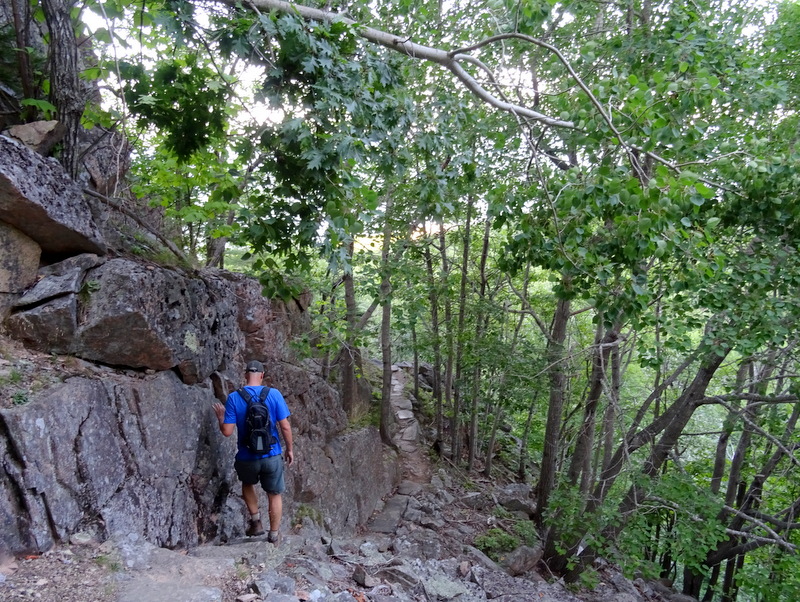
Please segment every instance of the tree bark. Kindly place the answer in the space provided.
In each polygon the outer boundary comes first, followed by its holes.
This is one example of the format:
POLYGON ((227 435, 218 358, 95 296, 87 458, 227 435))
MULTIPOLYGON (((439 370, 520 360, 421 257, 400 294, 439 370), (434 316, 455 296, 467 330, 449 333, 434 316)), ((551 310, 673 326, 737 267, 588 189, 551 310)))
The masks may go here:
POLYGON ((453 415, 451 425, 452 446, 454 463, 458 463, 461 457, 462 438, 461 433, 461 422, 462 400, 465 388, 462 381, 462 377, 465 333, 464 326, 466 315, 466 289, 468 273, 472 210, 474 199, 469 197, 467 205, 467 213, 463 241, 461 274, 458 303, 458 317, 456 333, 455 382, 453 398, 453 415))
POLYGON ((385 220, 383 236, 382 255, 382 269, 380 289, 380 294, 382 305, 381 344, 383 373, 382 384, 380 432, 382 440, 385 444, 393 446, 394 416, 391 405, 392 358, 391 341, 391 288, 389 258, 389 254, 391 238, 391 226, 389 218, 392 212, 392 201, 389 197, 386 202, 385 220))
MULTIPOLYGON (((544 517, 548 507, 549 498, 555 486, 557 469, 563 407, 565 399, 565 391, 566 379, 564 361, 564 349, 570 312, 570 300, 561 297, 558 301, 551 325, 546 355, 548 366, 549 389, 550 393, 540 476, 537 488, 538 493, 537 508, 535 519, 538 527, 544 529, 544 517)), ((548 538, 550 554, 555 553, 552 539, 548 538)))
POLYGON ((433 262, 429 247, 427 244, 423 252, 425 259, 429 288, 429 292, 433 354, 434 358, 432 391, 435 405, 436 439, 440 452, 444 441, 444 419, 441 377, 442 372, 441 339, 438 308, 439 298, 433 268, 433 262))
MULTIPOLYGON (((488 325, 485 307, 487 283, 486 267, 488 259, 489 243, 489 238, 491 230, 491 221, 487 218, 484 224, 484 231, 479 271, 480 285, 476 318, 478 326, 473 346, 475 365, 473 369, 472 398, 470 417, 470 444, 468 458, 468 470, 472 472, 478 453, 478 411, 481 383, 481 360, 482 354, 478 351, 483 344, 483 340, 488 325)), ((497 424, 500 418, 498 414, 492 434, 491 447, 493 447, 497 424)), ((487 462, 491 461, 487 455, 487 462)))
POLYGON ((517 472, 517 477, 523 482, 527 477, 527 447, 530 434, 531 425, 535 407, 535 400, 532 400, 529 405, 528 412, 521 440, 521 445, 519 461, 517 472))
MULTIPOLYGON (((627 444, 627 455, 653 439, 660 432, 662 437, 653 445, 641 471, 644 477, 655 478, 667 458, 670 451, 677 443, 686 425, 703 399, 709 383, 729 351, 722 354, 710 349, 704 356, 694 378, 681 395, 664 413, 627 444)), ((639 500, 644 499, 644 492, 641 485, 634 483, 618 507, 618 514, 621 518, 618 523, 604 531, 603 535, 606 540, 613 543, 624 528, 627 516, 637 507, 639 500)), ((596 559, 598 551, 591 545, 581 553, 575 567, 567 572, 564 579, 573 583, 585 569, 596 559)), ((585 513, 593 513, 598 509, 600 501, 596 498, 589 498, 585 513)))
POLYGON ((439 236, 442 278, 445 292, 444 297, 444 326, 445 330, 444 373, 443 391, 444 397, 444 407, 451 409, 451 458, 454 463, 458 462, 455 443, 460 438, 457 429, 453 428, 457 423, 458 410, 454 407, 453 390, 453 339, 452 304, 448 288, 450 265, 448 260, 444 225, 440 220, 439 225, 439 236))
POLYGON ((567 477, 574 486, 580 484, 580 492, 586 493, 590 485, 590 465, 591 451, 593 446, 596 426, 596 416, 603 390, 612 347, 618 344, 618 327, 611 328, 603 335, 601 325, 597 331, 594 348, 592 354, 592 367, 586 399, 584 406, 584 416, 578 435, 570 466, 567 473, 567 477))
MULTIPOLYGON (((348 269, 344 275, 343 280, 345 295, 346 319, 347 326, 345 342, 340 354, 340 367, 342 379, 342 402, 343 408, 349 417, 353 417, 357 407, 356 376, 355 371, 357 350, 354 343, 357 314, 357 310, 352 269, 348 269)), ((354 242, 350 241, 348 248, 348 256, 352 262, 354 247, 354 242)), ((382 297, 384 293, 382 282, 381 289, 382 297)))
MULTIPOLYGON (((31 4, 22 0, 11 0, 11 4, 16 38, 16 56, 22 91, 24 98, 35 98, 37 94, 33 84, 33 73, 27 48, 31 46, 30 40, 31 4)), ((35 107, 28 107, 25 111, 25 120, 33 119, 35 107)))
POLYGON ((77 177, 79 158, 79 143, 80 121, 83 114, 86 99, 82 97, 79 76, 77 43, 70 14, 72 6, 63 0, 43 0, 42 4, 50 36, 49 52, 50 74, 50 94, 52 104, 56 107, 58 120, 64 125, 66 130, 61 157, 61 162, 65 169, 73 178, 77 177))
MULTIPOLYGON (((611 359, 612 365, 612 378, 611 395, 603 419, 603 452, 602 461, 596 471, 601 472, 605 470, 610 463, 612 457, 616 417, 619 404, 619 394, 621 386, 621 363, 622 355, 620 352, 619 344, 612 349, 611 359)), ((592 480, 596 480, 596 476, 592 480)))

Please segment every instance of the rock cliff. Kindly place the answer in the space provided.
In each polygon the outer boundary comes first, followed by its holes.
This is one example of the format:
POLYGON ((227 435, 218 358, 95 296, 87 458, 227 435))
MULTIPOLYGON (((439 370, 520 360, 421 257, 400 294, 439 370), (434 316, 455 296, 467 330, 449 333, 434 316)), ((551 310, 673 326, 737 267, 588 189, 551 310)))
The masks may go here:
MULTIPOLYGON (((120 235, 107 233, 95 218, 107 210, 65 176, 59 165, 9 137, 0 135, 0 310, 5 336, 39 353, 43 371, 49 358, 69 359, 72 369, 19 399, 0 402, 0 548, 13 553, 44 551, 77 531, 94 531, 100 538, 133 533, 158 546, 174 548, 242 535, 244 507, 232 466, 236 442, 220 435, 210 406, 241 384, 244 362, 252 357, 266 363, 266 381, 283 391, 291 410, 297 461, 289 471, 284 506, 288 518, 303 504, 311 505, 325 517, 326 527, 335 533, 351 532, 367 521, 379 501, 399 479, 396 457, 382 446, 376 428, 350 430, 337 393, 310 364, 297 361, 287 343, 306 327, 306 298, 289 303, 263 298, 257 281, 220 270, 180 269, 139 259, 115 247, 120 235)), ((13 356, 4 358, 12 367, 2 378, 14 378, 13 356)))

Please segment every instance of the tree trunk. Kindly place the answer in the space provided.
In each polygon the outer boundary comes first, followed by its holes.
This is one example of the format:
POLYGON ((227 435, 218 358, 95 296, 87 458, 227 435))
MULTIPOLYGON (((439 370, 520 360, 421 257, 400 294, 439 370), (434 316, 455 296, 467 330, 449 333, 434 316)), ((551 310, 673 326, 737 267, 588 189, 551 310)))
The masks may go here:
POLYGON ((385 444, 394 446, 392 439, 394 432, 394 416, 391 405, 392 358, 391 345, 391 288, 389 258, 389 254, 391 238, 391 226, 389 217, 392 212, 392 199, 387 198, 386 205, 382 252, 382 269, 380 289, 380 295, 382 306, 381 339, 382 363, 383 367, 380 432, 382 440, 385 444))
POLYGON ((467 205, 467 211, 463 242, 461 274, 458 304, 458 320, 456 330, 455 381, 453 400, 453 414, 451 430, 453 455, 454 462, 458 463, 461 457, 462 438, 461 433, 461 420, 462 400, 465 388, 462 381, 463 360, 464 352, 464 326, 466 314, 466 289, 468 273, 473 198, 469 197, 467 205))
MULTIPOLYGON (((32 46, 30 41, 31 3, 20 0, 11 0, 11 5, 16 36, 16 56, 22 91, 24 98, 36 98, 38 94, 33 84, 33 73, 27 48, 32 46)), ((24 120, 29 121, 35 117, 35 107, 25 107, 24 120)))
POLYGON ((456 445, 460 439, 458 431, 458 408, 454 407, 453 388, 453 338, 452 315, 452 305, 449 293, 449 286, 448 282, 450 267, 447 255, 446 240, 444 228, 444 224, 439 222, 439 236, 442 271, 442 277, 444 285, 444 314, 445 342, 444 360, 445 364, 443 388, 444 400, 444 406, 452 411, 451 420, 451 458, 454 463, 459 462, 456 453, 456 445))
MULTIPOLYGON (((654 438, 656 434, 661 433, 661 437, 653 446, 641 472, 645 477, 653 478, 657 475, 669 453, 675 446, 683 431, 705 394, 708 385, 727 354, 720 354, 712 350, 706 353, 693 380, 676 401, 658 418, 628 443, 626 455, 631 453, 654 438)), ((612 544, 625 526, 626 519, 638 505, 638 500, 644 499, 644 492, 641 485, 634 483, 618 507, 618 514, 621 518, 618 523, 603 532, 603 537, 612 544)), ((593 563, 599 551, 590 545, 581 553, 578 562, 564 577, 569 582, 574 582, 585 569, 593 563)), ((600 500, 595 497, 588 500, 585 513, 594 513, 599 506, 600 500)))
POLYGON ((582 424, 577 439, 570 466, 567 473, 567 477, 574 486, 580 484, 580 491, 585 494, 589 487, 591 450, 593 446, 596 426, 596 415, 602 394, 611 348, 618 343, 618 328, 614 327, 606 332, 603 337, 602 326, 598 326, 595 339, 595 344, 592 354, 592 368, 589 381, 589 388, 587 393, 582 424))
POLYGON ((412 333, 413 359, 413 373, 414 377, 413 386, 413 391, 414 399, 418 401, 420 397, 419 392, 419 366, 420 366, 416 323, 412 323, 412 333))
POLYGON ((517 472, 517 476, 521 481, 525 481, 527 477, 527 448, 531 425, 535 407, 535 400, 532 400, 529 405, 527 418, 521 439, 521 445, 519 461, 517 472))
POLYGON ((440 452, 444 441, 444 419, 441 376, 442 372, 441 339, 438 308, 439 298, 433 268, 433 261, 429 248, 426 244, 423 252, 424 254, 429 285, 429 291, 433 354, 434 358, 432 392, 435 404, 436 439, 440 452))
MULTIPOLYGON (((481 347, 488 324, 488 317, 486 317, 485 303, 487 283, 486 268, 489 246, 489 237, 491 230, 491 221, 487 218, 484 225, 484 232, 480 264, 480 287, 478 301, 478 309, 476 313, 476 320, 478 327, 473 345, 475 361, 475 365, 473 370, 472 399, 470 418, 470 443, 468 459, 468 470, 472 472, 478 451, 478 410, 481 382, 481 353, 477 351, 481 347)), ((493 447, 497 423, 499 419, 498 415, 492 434, 490 445, 493 447)), ((487 462, 491 461, 487 455, 487 462)))
MULTIPOLYGON (((340 366, 342 381, 342 407, 351 419, 356 412, 357 404, 356 376, 355 372, 356 360, 355 356, 356 350, 354 343, 357 314, 357 308, 355 296, 352 267, 345 272, 343 279, 345 295, 346 318, 347 328, 345 342, 340 354, 340 366)), ((352 263, 354 244, 352 240, 348 246, 348 257, 352 263)), ((381 288, 381 297, 387 292, 382 281, 381 288)))
MULTIPOLYGON (((224 268, 224 256, 228 240, 228 237, 221 237, 217 238, 209 237, 207 244, 207 256, 206 267, 215 267, 224 268)), ((235 217, 235 211, 229 210, 225 223, 229 226, 233 224, 235 217)))
MULTIPOLYGON (((565 391, 566 379, 564 361, 564 349, 570 312, 570 303, 568 299, 561 298, 558 301, 551 325, 546 355, 548 366, 548 374, 550 387, 549 402, 542 458, 542 463, 538 488, 537 509, 535 519, 538 527, 543 530, 545 514, 548 508, 548 500, 555 486, 561 433, 562 412, 565 399, 565 391)), ((554 547, 546 545, 546 553, 555 554, 554 547)), ((554 544, 555 542, 547 538, 548 543, 554 544)))
MULTIPOLYGON (((622 355, 618 344, 612 350, 611 358, 612 366, 612 376, 611 397, 607 406, 603 421, 603 457, 598 472, 604 471, 608 466, 612 457, 617 409, 619 406, 619 394, 621 386, 621 365, 622 355)), ((596 475, 593 475, 593 481, 596 481, 596 475)))
POLYGON ((491 477, 493 462, 493 456, 497 432, 500 424, 503 419, 504 415, 502 406, 498 403, 487 446, 484 471, 483 473, 487 478, 491 477))
POLYGON ((50 75, 50 91, 51 101, 57 110, 57 118, 66 128, 61 157, 61 162, 65 169, 73 178, 77 177, 79 160, 78 143, 80 128, 80 122, 84 109, 86 99, 82 97, 79 76, 77 43, 70 14, 72 6, 63 0, 43 0, 42 4, 50 36, 49 51, 50 75))

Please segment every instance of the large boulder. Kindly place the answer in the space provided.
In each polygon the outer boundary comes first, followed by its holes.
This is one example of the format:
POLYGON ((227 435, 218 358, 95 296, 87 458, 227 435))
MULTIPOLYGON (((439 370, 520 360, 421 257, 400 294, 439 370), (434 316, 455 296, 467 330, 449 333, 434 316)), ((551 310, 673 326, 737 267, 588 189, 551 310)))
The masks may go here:
POLYGON ((8 320, 8 331, 36 349, 74 355, 84 359, 110 365, 150 369, 158 371, 177 369, 185 383, 191 384, 202 381, 242 352, 243 342, 237 323, 235 296, 229 281, 214 277, 192 277, 180 271, 143 264, 124 259, 101 260, 94 255, 83 255, 80 260, 72 258, 43 270, 36 286, 17 302, 18 309, 8 320))
POLYGON ((8 137, 0 135, 0 220, 15 227, 37 242, 45 253, 61 257, 82 252, 105 253, 106 246, 93 220, 89 207, 85 201, 80 186, 68 176, 54 159, 46 159, 22 144, 8 137))
POLYGON ((400 475, 396 455, 382 444, 378 430, 373 427, 340 435, 323 447, 314 445, 301 447, 299 454, 302 461, 290 472, 294 480, 293 495, 296 502, 310 504, 321 510, 325 518, 326 526, 335 532, 352 532, 366 523, 376 509, 377 502, 399 482, 400 475))
POLYGON ((5 435, 0 442, 3 469, 0 473, 0 520, 4 545, 12 550, 45 550, 78 529, 91 528, 106 533, 147 533, 154 544, 172 546, 197 544, 203 529, 208 537, 209 525, 198 518, 211 517, 219 493, 230 490, 228 460, 233 453, 233 441, 223 441, 211 416, 209 392, 182 384, 173 373, 165 372, 149 378, 134 379, 111 375, 104 381, 74 377, 24 406, 0 410, 0 427, 5 435))
POLYGON ((48 156, 53 147, 63 139, 66 132, 66 127, 59 121, 52 120, 48 121, 39 121, 30 123, 14 125, 10 127, 3 133, 9 137, 15 139, 36 152, 44 156, 48 156))
MULTIPOLYGON (((257 280, 219 270, 183 270, 105 254, 105 238, 99 235, 79 185, 68 178, 55 160, 45 159, 12 139, 0 136, 0 216, 8 241, 0 246, 0 259, 20 253, 17 238, 31 248, 8 271, 8 290, 14 289, 4 334, 42 353, 40 372, 47 372, 53 355, 64 355, 75 368, 63 382, 53 377, 30 384, 13 407, 0 403, 0 552, 41 552, 79 531, 94 531, 99 538, 133 534, 159 546, 186 547, 207 541, 243 537, 246 511, 233 468, 236 440, 222 437, 211 405, 243 384, 245 360, 258 359, 266 365, 266 383, 282 390, 292 413, 296 464, 288 470, 284 509, 288 521, 301 504, 310 504, 325 517, 326 525, 334 534, 351 532, 363 524, 398 480, 397 458, 382 444, 376 428, 351 431, 338 395, 311 361, 300 362, 288 342, 308 325, 308 295, 287 302, 265 299, 257 280)), ((115 174, 98 171, 91 176, 98 189, 107 191, 114 187, 115 174)))
POLYGON ((16 228, 0 221, 0 250, 7 250, 7 252, 0 252, 0 315, 5 315, 7 310, 24 290, 35 282, 39 265, 41 250, 38 244, 16 228))

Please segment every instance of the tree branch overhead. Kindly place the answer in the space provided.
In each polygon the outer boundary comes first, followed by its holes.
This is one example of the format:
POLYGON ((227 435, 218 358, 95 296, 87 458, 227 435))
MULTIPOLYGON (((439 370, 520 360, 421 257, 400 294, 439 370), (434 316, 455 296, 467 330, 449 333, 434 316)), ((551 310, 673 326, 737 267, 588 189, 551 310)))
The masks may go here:
MULTIPOLYGON (((359 25, 356 21, 339 14, 280 0, 253 0, 250 4, 258 9, 269 10, 298 15, 305 19, 326 22, 340 22, 358 26, 358 34, 364 39, 415 59, 430 61, 441 65, 451 71, 467 90, 482 101, 500 110, 524 117, 553 127, 574 128, 573 122, 550 117, 523 105, 508 102, 497 97, 487 90, 464 69, 460 63, 467 58, 463 50, 452 52, 415 43, 408 38, 369 27, 359 25)), ((225 0, 226 4, 233 5, 232 0, 225 0)))

